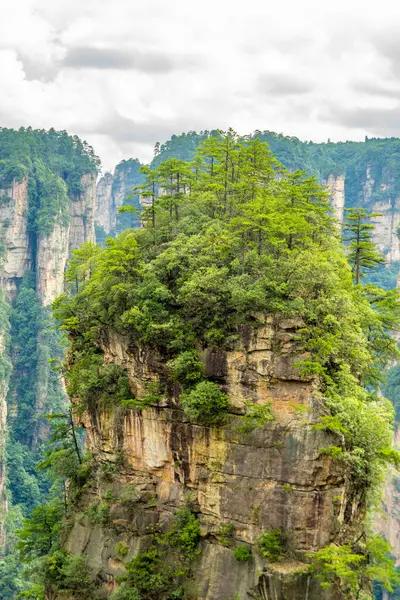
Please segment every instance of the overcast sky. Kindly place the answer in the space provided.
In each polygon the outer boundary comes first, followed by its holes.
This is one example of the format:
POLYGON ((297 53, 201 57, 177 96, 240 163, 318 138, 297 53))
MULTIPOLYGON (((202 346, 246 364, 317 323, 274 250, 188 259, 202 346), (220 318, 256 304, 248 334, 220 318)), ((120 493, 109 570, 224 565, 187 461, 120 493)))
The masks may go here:
POLYGON ((361 139, 365 136, 400 136, 400 2, 384 0, 337 0, 330 2, 306 0, 74 0, 3 0, 1 8, 0 33, 0 125, 10 127, 26 126, 65 129, 86 139, 101 157, 104 169, 110 169, 123 158, 138 157, 143 161, 151 159, 154 144, 182 131, 232 127, 242 134, 258 129, 267 129, 315 141, 361 139))

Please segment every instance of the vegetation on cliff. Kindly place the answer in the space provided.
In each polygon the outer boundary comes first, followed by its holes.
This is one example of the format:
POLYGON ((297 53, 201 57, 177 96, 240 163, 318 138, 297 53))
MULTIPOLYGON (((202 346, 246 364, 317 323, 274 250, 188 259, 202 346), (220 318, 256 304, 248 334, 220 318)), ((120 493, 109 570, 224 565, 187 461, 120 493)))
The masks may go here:
POLYGON ((68 221, 68 203, 82 191, 82 178, 84 174, 98 172, 99 160, 95 155, 92 148, 76 136, 69 136, 66 131, 46 130, 35 130, 31 128, 21 128, 17 130, 0 128, 0 188, 7 189, 15 179, 19 183, 28 178, 29 206, 29 226, 31 234, 39 233, 46 236, 50 234, 58 220, 68 221))
MULTIPOLYGON (((297 336, 307 355, 299 369, 314 380, 328 412, 316 426, 342 435, 342 446, 323 449, 340 461, 350 480, 354 503, 365 505, 369 493, 380 482, 386 463, 399 461, 391 446, 392 407, 376 394, 386 365, 399 355, 390 331, 400 327, 399 303, 395 293, 360 283, 363 268, 368 266, 357 253, 356 283, 331 216, 327 194, 314 178, 297 171, 292 174, 278 162, 259 138, 242 141, 233 131, 204 139, 191 163, 175 157, 143 171, 146 178, 143 189, 152 202, 143 212, 143 229, 125 231, 116 239, 108 239, 104 249, 89 243, 75 252, 67 273, 68 292, 55 303, 55 312, 71 342, 66 381, 77 413, 100 405, 130 407, 136 410, 165 398, 168 386, 179 386, 182 407, 188 419, 218 427, 229 408, 229 400, 216 383, 206 377, 198 354, 206 347, 234 349, 245 327, 256 327, 265 313, 297 318, 304 323, 297 336), (116 365, 104 365, 102 347, 110 329, 125 335, 132 345, 157 349, 167 366, 166 377, 143 397, 133 398, 126 372, 116 365)), ((60 548, 59 511, 73 518, 73 503, 92 463, 76 459, 73 448, 66 462, 51 459, 58 445, 46 459, 54 474, 64 482, 68 476, 74 488, 59 499, 35 511, 23 530, 22 556, 34 566, 36 583, 24 597, 41 598, 44 586, 78 598, 87 597, 89 567, 60 548), (72 466, 72 470, 56 474, 59 465, 72 466)), ((172 529, 154 537, 151 548, 131 561, 116 598, 185 598, 183 580, 190 572, 190 563, 197 551, 198 524, 191 512, 177 514, 172 529), (178 563, 162 571, 161 555, 167 551, 178 556, 178 563)), ((391 586, 391 562, 372 572, 370 542, 361 545, 351 539, 341 554, 344 569, 353 571, 363 567, 362 579, 350 577, 350 593, 359 593, 369 573, 391 586)), ((265 532, 259 541, 260 556, 279 558, 286 553, 284 536, 277 531, 265 532)), ((334 562, 328 548, 314 558, 314 568, 327 583, 340 587, 342 578, 328 566, 334 562)), ((248 413, 245 428, 270 420, 271 414, 248 413)), ((245 548, 234 553, 238 562, 248 562, 252 554, 245 548)), ((91 517, 102 521, 109 514, 96 508, 91 517)), ((386 546, 379 548, 384 559, 386 546)))
MULTIPOLYGON (((376 201, 384 201, 391 205, 400 193, 400 140, 396 138, 365 138, 365 142, 355 142, 351 141, 334 143, 330 142, 324 143, 304 142, 293 136, 287 136, 270 131, 256 130, 253 134, 242 139, 257 139, 268 144, 275 157, 291 171, 301 169, 323 181, 327 180, 330 175, 345 175, 346 207, 359 207, 365 192, 369 189, 367 203, 372 205, 376 201)), ((169 140, 157 148, 155 157, 152 162, 152 167, 157 167, 162 162, 171 158, 177 158, 188 161, 192 161, 199 146, 210 136, 218 136, 218 131, 202 131, 198 133, 191 131, 190 132, 172 136, 169 140)))
MULTIPOLYGON (((47 500, 52 483, 44 472, 37 469, 44 443, 50 433, 44 418, 45 413, 63 411, 67 404, 59 373, 54 372, 49 360, 63 361, 65 347, 62 343, 49 307, 42 307, 36 290, 35 277, 31 265, 35 265, 35 256, 39 239, 52 233, 57 222, 67 223, 70 203, 83 191, 82 175, 97 173, 99 162, 91 147, 77 137, 69 136, 66 131, 0 128, 0 176, 1 204, 9 204, 11 186, 27 181, 28 207, 19 206, 28 219, 28 230, 31 264, 27 263, 27 272, 22 280, 14 280, 17 290, 14 298, 1 303, 1 324, 6 340, 6 352, 2 354, 0 378, 3 390, 10 386, 7 397, 8 413, 8 440, 4 439, 8 495, 7 539, 6 555, 0 562, 0 596, 10 600, 15 598, 23 584, 14 548, 16 541, 15 530, 20 527, 24 516, 28 516, 35 507, 47 500), (9 318, 10 326, 4 324, 9 318)), ((0 261, 4 260, 7 251, 3 237, 10 224, 7 218, 2 224, 2 233, 0 241, 0 261)))

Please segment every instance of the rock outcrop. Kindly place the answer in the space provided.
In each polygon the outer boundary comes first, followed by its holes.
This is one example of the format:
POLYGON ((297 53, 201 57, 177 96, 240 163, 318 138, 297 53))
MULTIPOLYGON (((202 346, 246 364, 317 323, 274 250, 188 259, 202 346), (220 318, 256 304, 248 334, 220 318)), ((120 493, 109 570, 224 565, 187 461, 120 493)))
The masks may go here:
MULTIPOLYGON (((136 159, 129 159, 118 164, 115 169, 114 174, 106 173, 99 181, 97 185, 95 221, 97 226, 103 228, 106 235, 114 235, 119 232, 124 228, 118 224, 118 208, 124 205, 128 198, 132 196, 134 188, 142 183, 143 177, 139 170, 141 166, 140 162, 136 159)), ((132 199, 127 201, 130 205, 134 203, 132 199)))
POLYGON ((0 190, 0 251, 1 257, 0 280, 3 289, 10 298, 16 293, 19 284, 24 275, 35 272, 37 289, 42 305, 49 305, 62 292, 65 266, 71 250, 80 247, 84 242, 95 241, 94 224, 94 217, 96 197, 96 174, 90 173, 82 177, 82 192, 71 199, 69 206, 69 221, 66 225, 59 216, 55 221, 51 235, 46 236, 40 233, 34 241, 28 231, 28 214, 29 210, 28 183, 26 178, 20 183, 14 180, 11 186, 0 190))
POLYGON ((0 273, 0 277, 1 287, 11 296, 15 294, 17 287, 17 283, 32 267, 32 252, 30 240, 28 233, 28 181, 25 177, 20 183, 15 180, 10 186, 4 189, 0 189, 0 238, 1 242, 0 251, 1 268, 0 273))
MULTIPOLYGON (((396 561, 396 566, 400 566, 400 478, 398 472, 392 469, 388 472, 383 492, 383 503, 382 510, 377 514, 377 518, 375 523, 375 527, 378 532, 382 534, 392 547, 392 553, 396 561)), ((394 447, 400 448, 400 427, 398 427, 394 434, 394 447)))
POLYGON ((345 175, 336 175, 330 174, 326 183, 330 195, 330 199, 332 204, 333 214, 334 217, 340 225, 343 221, 345 202, 345 175))
POLYGON ((400 241, 397 231, 400 221, 400 198, 395 191, 391 189, 391 183, 383 180, 376 183, 371 174, 371 167, 367 166, 360 189, 356 198, 346 198, 346 174, 336 175, 330 174, 326 182, 332 205, 334 217, 339 223, 343 222, 345 208, 349 205, 357 207, 363 207, 372 212, 381 213, 372 219, 374 227, 373 235, 376 245, 389 264, 400 260, 400 241))
MULTIPOLYGON (((295 365, 304 357, 294 340, 298 323, 268 316, 260 327, 243 331, 241 343, 231 352, 206 348, 203 355, 206 376, 219 383, 230 397, 230 414, 222 427, 208 427, 189 422, 179 407, 179 390, 172 384, 159 404, 141 410, 91 405, 81 419, 87 431, 88 448, 98 467, 98 477, 92 477, 79 501, 73 527, 64 542, 69 552, 87 555, 95 575, 100 576, 105 596, 116 584, 116 579, 124 570, 124 563, 148 548, 153 527, 168 525, 175 510, 189 504, 199 519, 201 530, 201 552, 193 569, 194 577, 190 589, 197 600, 249 599, 280 600, 335 598, 307 573, 307 554, 341 537, 345 523, 351 512, 353 525, 363 507, 353 506, 345 470, 320 448, 342 443, 341 436, 312 428, 326 410, 313 380, 301 377, 295 365), (284 560, 269 564, 257 552, 257 539, 261 532, 279 529, 286 535, 288 551, 284 560), (271 405, 273 420, 251 431, 243 431, 242 416, 250 405, 271 405), (101 502, 108 503, 111 519, 104 525, 92 524, 86 510, 101 502), (240 543, 252 552, 251 560, 241 563, 234 558, 233 549, 240 543), (120 542, 128 549, 123 558, 116 550, 120 542)), ((151 382, 166 381, 166 362, 153 350, 137 348, 132 341, 111 333, 104 341, 105 362, 118 364, 127 369, 132 395, 139 396, 151 382)))
POLYGON ((400 240, 397 232, 400 222, 400 197, 392 199, 373 202, 372 210, 382 214, 372 220, 374 227, 374 240, 378 248, 385 257, 386 261, 390 263, 400 260, 400 240))
POLYGON ((69 207, 69 222, 64 224, 60 216, 56 221, 52 233, 48 236, 39 235, 37 240, 36 265, 36 285, 41 303, 45 306, 51 304, 57 296, 62 293, 64 285, 64 273, 67 260, 70 255, 71 250, 79 248, 84 243, 90 241, 95 242, 94 221, 96 194, 96 177, 93 173, 82 176, 82 192, 71 200, 69 207))
POLYGON ((77 195, 73 197, 69 207, 70 215, 69 240, 69 250, 77 249, 84 243, 95 240, 94 218, 96 205, 96 173, 88 173, 83 176, 81 181, 82 191, 77 195))
POLYGON ((96 225, 103 228, 106 234, 109 235, 115 228, 115 224, 116 212, 113 199, 112 188, 114 179, 111 173, 107 172, 100 179, 97 185, 96 196, 96 208, 95 215, 96 225))
POLYGON ((8 507, 6 485, 5 458, 5 443, 6 429, 7 407, 6 400, 7 388, 3 389, 0 389, 0 557, 4 553, 6 545, 5 524, 5 519, 8 511, 8 507))

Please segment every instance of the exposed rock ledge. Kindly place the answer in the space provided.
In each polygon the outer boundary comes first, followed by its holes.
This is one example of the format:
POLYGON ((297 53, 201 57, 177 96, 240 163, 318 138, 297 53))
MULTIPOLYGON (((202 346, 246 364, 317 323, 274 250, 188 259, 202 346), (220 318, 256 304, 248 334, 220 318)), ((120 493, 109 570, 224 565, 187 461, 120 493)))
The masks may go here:
MULTIPOLYGON (((319 449, 342 442, 336 435, 312 428, 325 410, 313 381, 299 376, 295 363, 304 358, 294 340, 297 323, 268 317, 259 328, 244 332, 241 346, 230 352, 206 350, 204 356, 206 374, 220 383, 230 396, 233 410, 223 427, 211 428, 189 423, 179 408, 176 386, 159 406, 138 411, 119 408, 101 409, 94 405, 82 418, 88 433, 88 448, 99 464, 115 463, 123 452, 125 462, 111 480, 105 481, 99 476, 92 480, 80 502, 74 525, 65 541, 66 548, 74 553, 87 555, 95 572, 104 583, 105 596, 116 584, 116 578, 123 570, 125 562, 149 546, 149 530, 157 523, 169 523, 174 510, 188 502, 196 512, 201 526, 201 553, 194 568, 193 590, 198 600, 261 599, 268 600, 335 600, 331 593, 323 591, 318 583, 307 574, 307 554, 339 538, 346 528, 346 521, 356 522, 360 507, 352 505, 346 473, 319 449), (290 553, 285 560, 269 565, 257 553, 254 544, 259 533, 280 527, 289 540, 290 553), (271 403, 275 420, 246 435, 237 429, 245 401, 261 404, 271 403), (114 500, 110 501, 111 521, 107 526, 91 525, 84 511, 105 496, 106 489, 114 500), (244 544, 253 550, 251 561, 242 563, 235 560, 232 549, 237 544, 244 544), (220 542, 218 532, 223 524, 232 524, 232 537, 228 547, 220 542), (124 559, 115 552, 116 542, 124 542, 129 549, 124 559)), ((105 361, 122 364, 128 371, 132 393, 140 393, 148 382, 165 377, 165 363, 157 353, 139 349, 126 339, 113 334, 104 339, 105 361)))

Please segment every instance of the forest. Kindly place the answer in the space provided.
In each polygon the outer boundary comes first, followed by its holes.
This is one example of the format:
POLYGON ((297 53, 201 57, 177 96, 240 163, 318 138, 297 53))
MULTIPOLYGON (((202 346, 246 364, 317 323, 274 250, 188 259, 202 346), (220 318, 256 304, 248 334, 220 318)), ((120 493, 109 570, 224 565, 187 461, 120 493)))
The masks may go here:
MULTIPOLYGON (((263 314, 302 321, 296 338, 306 357, 298 367, 303 377, 313 379, 326 411, 315 428, 335 435, 341 443, 320 449, 345 469, 354 498, 370 514, 379 501, 379 492, 388 464, 399 466, 400 457, 392 447, 393 406, 380 392, 393 399, 398 389, 393 371, 385 383, 385 372, 400 356, 392 333, 400 328, 400 308, 397 292, 376 277, 385 261, 374 246, 370 210, 350 207, 346 214, 342 237, 332 216, 328 193, 317 181, 331 172, 330 161, 337 163, 336 151, 346 172, 365 166, 377 152, 375 180, 393 163, 380 154, 380 140, 368 140, 360 160, 358 143, 335 145, 307 144, 266 132, 243 139, 232 131, 182 135, 157 149, 153 164, 142 167, 132 197, 140 196, 144 205, 140 216, 142 227, 129 228, 97 245, 91 242, 74 251, 65 276, 66 290, 54 303, 55 324, 49 308, 40 307, 32 278, 25 277, 10 308, 4 303, 2 318, 15 371, 10 380, 9 407, 18 399, 17 416, 11 416, 7 446, 7 467, 10 479, 9 552, 0 563, 1 597, 42 600, 45 593, 83 600, 102 596, 101 581, 93 577, 88 559, 66 551, 62 542, 75 521, 79 504, 92 479, 106 467, 84 448, 81 416, 101 408, 140 413, 150 407, 162 406, 172 387, 179 389, 179 407, 188 422, 223 431, 232 417, 232 401, 216 380, 206 375, 200 356, 207 347, 233 352, 244 329, 257 327, 263 314), (133 394, 127 373, 120 365, 104 362, 103 340, 110 330, 130 340, 132 345, 158 351, 170 374, 139 395, 133 394), (37 388, 46 381, 46 403, 40 414, 36 409, 37 388), (66 403, 59 376, 64 375, 72 405, 66 403), (44 412, 51 413, 44 427, 44 412)), ((1 163, 4 182, 28 176, 31 186, 29 212, 32 231, 49 234, 53 216, 62 215, 67 196, 77 193, 82 173, 99 167, 92 150, 64 133, 5 132, 1 163)), ((189 599, 188 584, 200 551, 200 527, 195 512, 179 508, 168 531, 154 532, 152 545, 129 562, 112 600, 189 599), (167 569, 162 564, 166 552, 175 558, 167 569)), ((374 532, 365 516, 357 529, 347 532, 341 544, 330 544, 307 557, 309 573, 319 580, 323 589, 332 589, 346 598, 372 598, 370 584, 374 580, 378 596, 382 588, 393 591, 399 580, 387 543, 374 532)), ((286 554, 282 531, 261 532, 254 551, 273 564, 286 554)), ((274 418, 271 406, 249 406, 241 418, 241 433, 269 427, 274 418)), ((110 494, 86 516, 98 525, 108 523, 113 499, 110 494)), ((128 201, 120 210, 121 217, 138 222, 137 208, 128 201)), ((238 563, 251 560, 251 551, 244 545, 233 549, 238 563)), ((398 140, 387 147, 395 166, 398 140)), ((3 377, 10 377, 9 363, 4 363, 3 377)), ((349 183, 357 190, 357 172, 349 183)))
MULTIPOLYGON (((49 429, 44 416, 49 413, 56 414, 66 409, 67 403, 59 374, 53 368, 55 362, 64 360, 65 348, 53 317, 51 307, 42 305, 36 287, 36 255, 39 239, 50 235, 57 221, 65 223, 69 220, 68 206, 81 191, 81 180, 84 173, 97 172, 99 161, 92 148, 78 138, 69 136, 65 131, 23 129, 16 130, 0 128, 0 188, 8 192, 13 182, 28 181, 27 233, 29 239, 27 245, 30 250, 28 268, 23 277, 16 280, 16 294, 12 298, 3 292, 1 299, 1 329, 6 348, 2 354, 0 363, 2 390, 7 389, 8 431, 5 447, 6 468, 8 476, 8 510, 6 522, 7 547, 2 549, 3 559, 0 563, 0 597, 14 599, 22 587, 19 559, 14 547, 17 543, 15 531, 20 528, 24 517, 48 498, 52 482, 43 471, 36 469, 49 436, 49 429)), ((2 270, 7 259, 5 238, 10 225, 9 220, 1 223, 0 242, 2 270)), ((0 199, 4 206, 9 200, 8 193, 0 199)))

